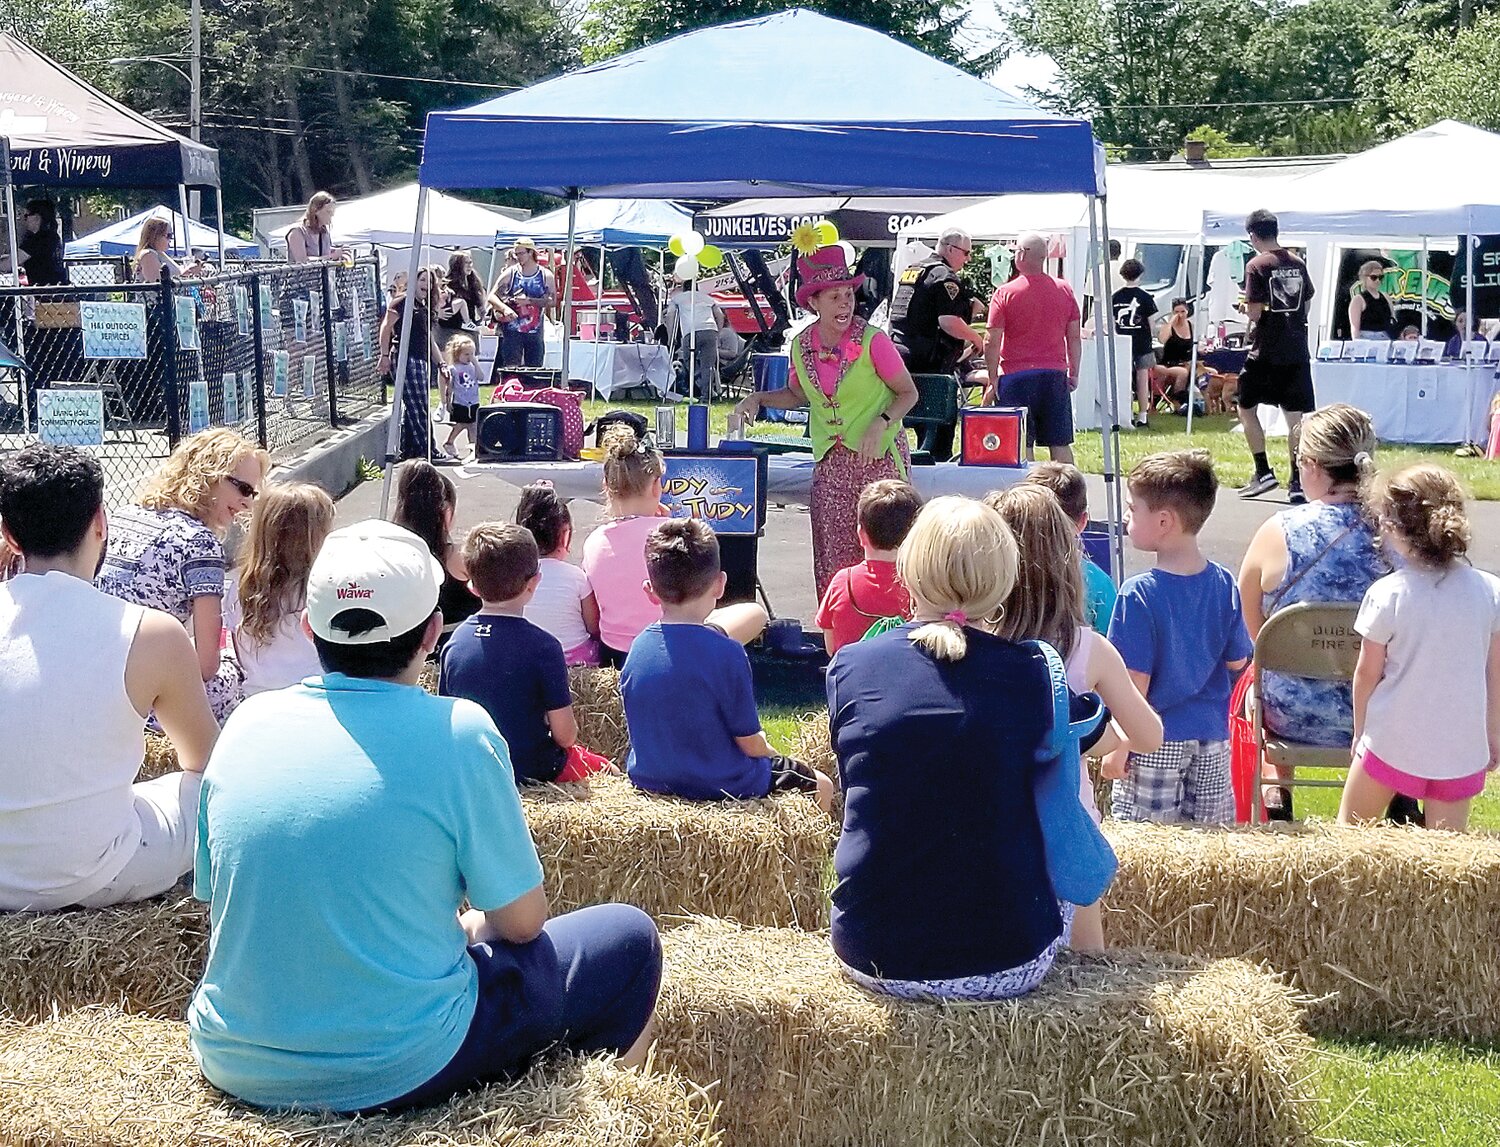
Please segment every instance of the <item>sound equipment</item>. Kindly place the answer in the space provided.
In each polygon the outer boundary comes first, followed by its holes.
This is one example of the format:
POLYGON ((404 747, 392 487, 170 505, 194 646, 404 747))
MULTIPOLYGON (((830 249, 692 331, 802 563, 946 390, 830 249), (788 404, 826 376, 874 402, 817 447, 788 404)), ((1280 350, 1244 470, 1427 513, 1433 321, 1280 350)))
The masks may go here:
POLYGON ((960 461, 962 465, 1016 467, 1026 465, 1024 458, 1027 441, 1027 410, 1023 407, 969 407, 959 411, 962 436, 962 450, 960 461))
POLYGON ((550 461, 561 460, 563 455, 563 412, 557 407, 540 403, 505 403, 481 407, 478 417, 476 456, 478 460, 491 462, 550 461))

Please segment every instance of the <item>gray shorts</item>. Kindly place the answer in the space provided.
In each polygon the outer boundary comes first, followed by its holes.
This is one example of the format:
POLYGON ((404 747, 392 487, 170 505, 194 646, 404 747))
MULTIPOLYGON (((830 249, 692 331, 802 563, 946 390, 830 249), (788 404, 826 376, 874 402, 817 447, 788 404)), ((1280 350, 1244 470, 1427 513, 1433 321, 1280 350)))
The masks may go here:
POLYGON ((1156 355, 1154 351, 1149 351, 1135 357, 1133 365, 1134 370, 1138 371, 1151 368, 1157 365, 1156 355))

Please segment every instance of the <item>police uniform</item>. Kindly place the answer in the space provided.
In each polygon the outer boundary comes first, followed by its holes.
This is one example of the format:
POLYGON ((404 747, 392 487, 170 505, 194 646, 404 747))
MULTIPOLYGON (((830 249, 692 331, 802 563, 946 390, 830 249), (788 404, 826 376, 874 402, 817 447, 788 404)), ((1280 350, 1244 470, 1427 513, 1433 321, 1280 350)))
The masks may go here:
MULTIPOLYGON (((953 374, 967 344, 940 329, 940 317, 954 315, 966 324, 971 321, 973 294, 943 258, 935 256, 902 271, 890 308, 891 337, 911 374, 953 374)), ((930 452, 936 461, 944 461, 951 457, 955 425, 949 423, 924 425, 921 448, 930 452)))

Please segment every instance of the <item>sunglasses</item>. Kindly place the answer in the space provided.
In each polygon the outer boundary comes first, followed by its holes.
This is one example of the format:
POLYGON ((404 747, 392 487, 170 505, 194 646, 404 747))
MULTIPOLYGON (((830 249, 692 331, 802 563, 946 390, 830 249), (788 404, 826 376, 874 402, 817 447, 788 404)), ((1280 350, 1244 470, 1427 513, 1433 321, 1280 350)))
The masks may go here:
POLYGON ((225 480, 229 483, 244 497, 251 499, 257 498, 259 492, 257 488, 250 484, 243 481, 232 475, 226 475, 225 480))

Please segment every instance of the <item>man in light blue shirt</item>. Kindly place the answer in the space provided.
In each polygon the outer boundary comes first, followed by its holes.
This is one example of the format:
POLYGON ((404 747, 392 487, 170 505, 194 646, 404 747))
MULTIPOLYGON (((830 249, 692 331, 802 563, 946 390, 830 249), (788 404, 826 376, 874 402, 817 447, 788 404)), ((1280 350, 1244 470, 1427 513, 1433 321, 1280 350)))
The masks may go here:
POLYGON ((326 673, 284 690, 254 696, 229 720, 206 770, 199 818, 195 894, 210 903, 211 933, 207 970, 188 1008, 192 1049, 209 1082, 251 1104, 352 1112, 425 1105, 487 1081, 513 1077, 548 1046, 622 1052, 630 1063, 644 1059, 661 971, 660 941, 649 917, 624 905, 603 905, 549 920, 541 867, 524 820, 505 743, 484 710, 468 701, 428 696, 415 682, 442 629, 436 601, 443 574, 422 540, 397 526, 373 520, 331 533, 310 572, 305 623, 326 673))

